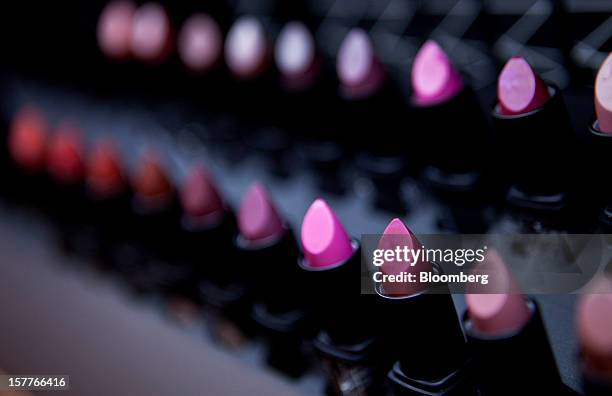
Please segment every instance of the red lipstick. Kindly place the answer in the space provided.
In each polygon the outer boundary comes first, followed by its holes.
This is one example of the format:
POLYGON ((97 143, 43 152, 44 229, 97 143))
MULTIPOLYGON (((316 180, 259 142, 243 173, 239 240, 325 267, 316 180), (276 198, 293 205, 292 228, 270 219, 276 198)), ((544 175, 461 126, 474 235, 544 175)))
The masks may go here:
MULTIPOLYGON (((395 283, 394 287, 388 283, 375 283, 375 305, 377 313, 378 326, 386 328, 380 334, 380 348, 388 361, 385 369, 393 392, 397 395, 416 395, 449 394, 466 395, 475 394, 468 372, 469 362, 468 347, 460 325, 451 295, 446 285, 435 289, 429 285, 421 283, 395 283), (410 338, 419 341, 408 344, 400 340, 405 340, 406 334, 410 334, 410 338), (394 323, 384 327, 383 323, 394 323)), ((379 248, 407 247, 411 249, 421 249, 422 245, 408 228, 398 219, 393 219, 390 223, 379 241, 379 248)), ((416 275, 418 280, 420 272, 442 273, 440 267, 434 263, 419 261, 413 267, 405 268, 402 263, 391 262, 383 264, 382 273, 395 275, 399 272, 407 272, 416 275)))
POLYGON ((48 170, 53 179, 58 183, 64 185, 74 185, 83 182, 84 176, 82 133, 77 125, 71 121, 63 121, 57 128, 57 130, 51 141, 48 156, 48 170))
POLYGON ((101 199, 113 197, 121 194, 127 187, 127 182, 121 162, 121 159, 118 151, 114 144, 109 140, 105 140, 97 143, 92 148, 87 165, 87 172, 86 181, 89 189, 92 195, 101 199))
POLYGON ((611 336, 612 332, 612 281, 603 275, 593 281, 587 294, 581 295, 578 302, 576 316, 577 330, 580 349, 579 358, 582 372, 585 394, 589 396, 598 396, 609 395, 612 390, 612 340, 611 336))
POLYGON ((566 176, 571 173, 566 159, 572 155, 572 147, 576 144, 574 134, 560 89, 552 85, 546 86, 523 58, 516 57, 509 60, 498 80, 498 103, 493 110, 493 121, 499 144, 498 150, 504 163, 512 163, 513 167, 506 167, 507 176, 512 184, 507 199, 514 206, 522 210, 529 210, 538 213, 556 213, 568 209, 568 193, 573 189, 575 181, 566 176), (521 161, 516 161, 516 153, 520 153, 521 161), (555 149, 551 151, 550 146, 554 145, 555 149))
POLYGON ((502 259, 496 251, 490 249, 485 256, 484 261, 476 265, 474 272, 480 274, 488 273, 491 280, 487 285, 479 285, 477 290, 466 295, 467 309, 463 321, 466 334, 474 352, 475 370, 478 374, 476 381, 482 395, 514 395, 530 388, 530 392, 564 394, 566 389, 561 380, 537 304, 534 300, 522 295, 515 281, 502 259))

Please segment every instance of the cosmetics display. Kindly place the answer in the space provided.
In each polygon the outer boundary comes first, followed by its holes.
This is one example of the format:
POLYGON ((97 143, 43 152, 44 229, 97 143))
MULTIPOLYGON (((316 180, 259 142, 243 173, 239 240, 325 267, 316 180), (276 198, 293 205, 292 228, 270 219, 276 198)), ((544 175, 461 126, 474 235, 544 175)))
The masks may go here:
MULTIPOLYGON (((519 3, 473 0, 367 0, 231 1, 100 0, 89 3, 42 4, 18 3, 0 13, 4 53, 0 68, 0 209, 0 371, 21 376, 67 375, 69 394, 146 394, 386 396, 605 395, 612 393, 612 279, 611 274, 612 189, 606 175, 612 142, 612 6, 593 0, 530 0, 519 3)), ((41 392, 46 385, 16 388, 41 392)))

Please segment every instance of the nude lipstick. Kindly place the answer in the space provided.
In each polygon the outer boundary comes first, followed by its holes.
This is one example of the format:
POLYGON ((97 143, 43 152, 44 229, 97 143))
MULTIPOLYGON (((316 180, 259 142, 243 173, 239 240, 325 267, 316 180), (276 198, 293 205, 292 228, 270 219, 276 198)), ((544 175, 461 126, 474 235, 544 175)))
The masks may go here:
POLYGON ((301 269, 305 293, 312 318, 318 330, 312 343, 320 358, 328 380, 328 394, 340 395, 345 394, 354 394, 373 395, 382 393, 385 372, 376 363, 381 356, 375 342, 371 295, 361 294, 359 289, 361 273, 361 249, 358 242, 350 238, 336 215, 324 200, 316 199, 306 213, 301 227, 302 257, 298 262, 301 269))
POLYGON ((428 40, 420 48, 414 60, 411 71, 412 93, 412 102, 418 130, 422 130, 422 143, 432 151, 423 160, 425 165, 424 176, 427 182, 437 191, 449 194, 457 194, 474 192, 481 186, 484 167, 488 153, 487 147, 490 142, 490 134, 488 126, 475 94, 439 44, 432 40, 428 40))
MULTIPOLYGON (((446 285, 435 288, 431 285, 419 282, 383 282, 375 284, 376 309, 380 323, 391 323, 380 333, 380 347, 387 359, 391 358, 391 364, 387 367, 389 383, 395 395, 475 395, 476 393, 469 375, 470 360, 468 348, 451 296, 446 285)), ((411 231, 398 219, 392 219, 379 240, 379 248, 390 249, 397 247, 415 249, 420 249, 422 245, 411 231)), ((442 272, 438 265, 421 260, 412 266, 405 263, 385 262, 381 269, 384 275, 396 275, 403 272, 413 274, 419 279, 419 272, 442 272)))
POLYGON ((367 32, 358 27, 348 32, 338 51, 336 67, 339 83, 338 92, 343 101, 343 118, 340 127, 343 132, 342 141, 344 145, 359 153, 357 157, 358 168, 370 179, 375 188, 374 205, 379 208, 402 213, 406 210, 400 191, 400 184, 405 175, 407 154, 404 147, 403 131, 400 130, 402 117, 405 113, 403 97, 378 58, 374 46, 367 32), (377 131, 376 136, 360 146, 355 146, 355 135, 369 136, 373 131, 377 131))
POLYGON ((573 188, 567 159, 571 154, 570 148, 574 142, 574 135, 560 89, 552 85, 546 85, 522 57, 514 57, 507 62, 498 78, 497 103, 492 114, 500 152, 506 165, 501 167, 507 175, 511 185, 507 198, 513 206, 527 212, 544 213, 561 213, 568 208, 569 200, 568 192, 573 188), (516 153, 520 153, 521 160, 516 162, 516 153), (551 151, 550 146, 554 145, 555 149, 551 151))
MULTIPOLYGON (((589 133, 589 147, 591 172, 600 178, 605 179, 605 175, 606 159, 612 146, 612 97, 609 95, 612 87, 612 54, 610 54, 603 63, 599 70, 595 81, 594 98, 594 103, 596 118, 588 127, 589 133)), ((594 195, 601 200, 600 205, 602 206, 607 205, 599 217, 601 227, 605 233, 612 231, 612 206, 610 203, 612 200, 612 187, 607 183, 599 181, 593 186, 594 190, 594 195)))
POLYGON ((168 15, 162 4, 152 2, 143 4, 136 9, 132 17, 132 23, 130 41, 130 48, 131 52, 135 58, 150 64, 159 64, 166 60, 174 47, 172 26, 168 15))
POLYGON ((102 11, 99 17, 97 27, 97 37, 98 45, 103 54, 109 58, 114 60, 123 61, 131 57, 131 42, 133 19, 136 9, 136 5, 132 2, 128 0, 116 0, 108 3, 102 11))
POLYGON ((514 395, 522 392, 526 389, 539 394, 563 394, 566 390, 561 380, 547 336, 537 303, 532 299, 522 295, 514 279, 496 250, 488 250, 483 261, 475 266, 474 273, 489 273, 490 282, 486 285, 478 285, 476 290, 466 295, 467 309, 463 319, 464 328, 474 354, 476 381, 482 395, 514 395))
POLYGON ((302 294, 295 292, 300 285, 299 268, 294 265, 300 253, 292 231, 280 215, 264 186, 259 183, 253 183, 243 197, 238 214, 238 234, 235 239, 239 262, 249 263, 245 270, 247 274, 246 278, 253 292, 254 304, 252 310, 252 316, 255 321, 264 331, 269 346, 267 360, 270 366, 292 377, 298 377, 303 374, 308 366, 308 362, 304 355, 301 339, 306 333, 305 313, 302 294))
POLYGON ((199 13, 190 16, 185 20, 179 33, 177 47, 178 53, 183 63, 190 72, 199 74, 204 73, 219 65, 222 58, 223 39, 220 27, 214 19, 207 14, 199 13))
POLYGON ((589 396, 598 396, 609 395, 612 391, 612 342, 610 338, 612 331, 612 282, 604 275, 594 280, 588 293, 580 296, 577 306, 576 319, 579 348, 579 363, 581 367, 585 394, 589 396))

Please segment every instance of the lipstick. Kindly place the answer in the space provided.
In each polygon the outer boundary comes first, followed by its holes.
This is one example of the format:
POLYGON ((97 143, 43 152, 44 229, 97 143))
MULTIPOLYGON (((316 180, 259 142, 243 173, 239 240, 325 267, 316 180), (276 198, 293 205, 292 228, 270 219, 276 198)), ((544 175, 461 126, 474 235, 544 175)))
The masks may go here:
POLYGON ((361 245, 355 240, 350 238, 339 219, 324 200, 316 199, 306 213, 301 228, 302 256, 298 262, 301 269, 304 288, 303 292, 308 298, 308 306, 317 330, 313 343, 315 350, 319 356, 327 378, 329 394, 341 395, 346 393, 369 395, 382 394, 385 372, 377 362, 384 357, 380 352, 375 341, 375 325, 372 320, 373 314, 370 295, 360 293, 359 288, 361 273, 361 245))
MULTIPOLYGON (((141 155, 131 177, 131 184, 133 192, 131 205, 134 213, 134 219, 129 227, 130 238, 127 245, 133 244, 138 252, 119 257, 118 269, 130 279, 137 293, 168 292, 183 275, 185 270, 182 266, 172 265, 173 249, 176 241, 180 211, 175 189, 159 153, 149 149, 141 155)), ((133 249, 127 246, 127 252, 133 249)))
MULTIPOLYGON (((594 98, 594 103, 596 118, 588 127, 589 131, 589 152, 591 157, 590 164, 592 170, 601 180, 605 179, 605 173, 606 159, 610 149, 612 148, 612 98, 609 93, 612 86, 612 54, 610 54, 600 67, 595 81, 594 98)), ((594 194, 593 195, 601 199, 600 206, 608 205, 601 213, 599 217, 600 225, 604 232, 608 233, 612 231, 612 206, 610 202, 612 199, 612 189, 607 182, 596 182, 594 186, 594 194)))
POLYGON ((342 43, 338 53, 336 66, 339 83, 339 94, 343 101, 343 113, 342 123, 339 127, 343 132, 341 139, 345 146, 360 153, 357 157, 358 168, 370 179, 375 188, 374 205, 383 209, 401 213, 406 211, 399 186, 405 175, 407 154, 404 147, 403 132, 399 130, 404 113, 404 102, 399 90, 389 77, 383 65, 377 57, 374 46, 367 32, 357 27, 349 32, 342 43), (376 136, 368 140, 366 145, 356 145, 354 135, 371 136, 376 130, 376 136))
MULTIPOLYGON (((446 284, 435 288, 425 283, 417 282, 382 282, 375 284, 378 328, 383 328, 379 347, 390 361, 387 366, 388 380, 395 395, 477 395, 469 375, 470 356, 452 298, 446 284), (393 323, 385 327, 383 323, 393 323)), ((379 242, 379 248, 384 249, 404 248, 419 249, 423 246, 411 231, 398 219, 393 219, 385 230, 379 242)), ((391 261, 383 263, 381 270, 386 275, 397 275, 401 273, 414 274, 418 280, 421 272, 441 273, 441 269, 437 264, 420 260, 413 265, 391 261)))
POLYGON ((425 164, 424 176, 428 184, 447 199, 465 196, 479 191, 483 181, 484 164, 487 163, 488 148, 490 137, 489 128, 475 94, 439 44, 432 40, 427 40, 419 50, 413 62, 411 73, 413 110, 416 118, 416 129, 425 131, 421 134, 422 143, 432 151, 423 160, 425 164))
POLYGON ((299 141, 295 148, 317 175, 316 182, 323 191, 340 194, 346 189, 342 177, 344 150, 337 132, 336 115, 340 107, 336 90, 337 84, 334 73, 326 67, 316 45, 312 32, 306 22, 292 20, 283 27, 277 37, 274 50, 274 57, 279 76, 278 83, 281 93, 279 117, 281 124, 299 141))
POLYGON ((173 48, 173 32, 169 17, 162 4, 152 2, 143 4, 136 9, 132 17, 132 23, 130 41, 130 47, 132 53, 136 59, 152 64, 159 64, 166 60, 170 54, 173 48))
POLYGON ((612 281, 607 277, 601 275, 592 282, 589 292, 580 296, 577 306, 576 318, 578 339, 580 348, 579 355, 579 362, 582 372, 584 391, 587 396, 601 396, 610 394, 612 390, 612 341, 610 337, 612 333, 612 281))
POLYGON ((302 295, 296 291, 300 285, 300 270, 294 264, 298 258, 298 248, 293 233, 286 222, 281 217, 264 186, 259 183, 253 183, 243 197, 238 214, 238 234, 235 240, 239 255, 238 262, 248 262, 247 279, 255 297, 251 315, 255 321, 264 331, 269 346, 267 360, 270 366, 294 378, 301 376, 307 369, 308 363, 303 351, 302 338, 306 333, 305 313, 302 295))
POLYGON ((521 294, 517 284, 499 254, 494 250, 488 250, 483 261, 475 266, 474 273, 488 273, 491 280, 487 285, 478 285, 478 289, 466 295, 467 310, 463 319, 464 328, 474 354, 476 381, 482 395, 514 395, 528 389, 532 392, 562 394, 567 390, 561 380, 536 301, 521 294))
POLYGON ((63 120, 56 128, 50 142, 47 160, 47 170, 51 187, 47 198, 50 215, 60 228, 60 243, 62 248, 68 251, 76 251, 80 252, 87 251, 90 245, 91 237, 90 233, 85 232, 81 222, 86 212, 84 185, 85 170, 83 133, 76 121, 68 120, 63 120))
POLYGON ((504 152, 504 163, 513 163, 511 167, 503 167, 512 186, 506 199, 515 207, 526 213, 546 214, 567 212, 573 182, 567 160, 571 153, 570 147, 574 144, 575 138, 560 89, 550 84, 546 85, 523 58, 514 57, 507 62, 498 79, 498 102, 492 113, 495 131, 499 142, 499 150, 504 152), (516 162, 516 153, 520 153, 522 159, 516 162), (554 145, 555 149, 551 151, 550 146, 554 145))
POLYGON ((207 14, 199 13, 190 16, 185 20, 179 33, 177 47, 178 53, 185 67, 191 72, 197 74, 202 74, 216 67, 220 64, 222 57, 223 37, 219 26, 215 20, 207 14))
POLYGON ((118 254, 116 249, 119 244, 129 237, 127 230, 132 218, 131 201, 132 197, 124 167, 119 151, 112 140, 106 138, 97 140, 93 143, 86 162, 85 183, 85 194, 88 202, 87 219, 91 225, 95 226, 96 235, 93 239, 94 243, 93 254, 105 268, 110 268, 118 254))
POLYGON ((3 192, 9 199, 19 203, 39 207, 40 200, 44 195, 43 191, 48 188, 45 170, 49 144, 49 126, 45 114, 35 106, 25 105, 14 115, 9 128, 7 140, 3 145, 6 151, 3 157, 6 161, 7 178, 5 185, 10 188, 5 188, 3 192))
POLYGON ((132 2, 128 0, 115 0, 106 4, 99 17, 97 27, 97 39, 100 50, 109 58, 121 61, 128 59, 131 55, 131 42, 133 19, 136 9, 136 5, 132 2))

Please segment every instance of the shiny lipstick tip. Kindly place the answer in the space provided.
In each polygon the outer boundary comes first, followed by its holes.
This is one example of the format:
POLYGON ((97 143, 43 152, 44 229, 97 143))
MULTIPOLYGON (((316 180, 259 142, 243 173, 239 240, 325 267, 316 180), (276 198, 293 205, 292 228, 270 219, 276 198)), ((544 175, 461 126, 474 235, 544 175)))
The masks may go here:
POLYGON ((85 168, 83 154, 84 151, 81 130, 74 122, 68 121, 64 121, 59 124, 56 132, 52 137, 49 148, 48 161, 48 170, 51 175, 57 182, 67 185, 73 185, 82 182, 85 175, 85 168))
POLYGON ((265 68, 269 49, 266 34, 264 28, 258 19, 252 16, 243 16, 234 22, 228 33, 224 49, 226 62, 231 72, 239 78, 246 79, 250 79, 259 75, 265 68))
POLYGON ((191 168, 181 192, 181 202, 184 214, 193 219, 200 219, 221 216, 225 211, 225 206, 223 201, 212 176, 203 165, 198 163, 191 168))
POLYGON ((49 139, 49 127, 45 115, 38 108, 28 105, 26 105, 18 111, 12 121, 9 134, 8 149, 13 160, 20 167, 26 171, 35 173, 43 170, 46 164, 49 139))
POLYGON ((101 12, 98 22, 97 29, 97 36, 98 44, 102 52, 108 57, 120 60, 128 58, 130 54, 130 43, 133 18, 136 8, 135 4, 131 1, 125 0, 116 0, 108 3, 101 12))
POLYGON ((512 58, 507 62, 499 76, 498 81, 497 93, 499 105, 499 111, 505 115, 518 115, 527 113, 542 107, 550 97, 548 88, 544 82, 524 58, 516 56, 512 58))
POLYGON ((578 339, 581 349, 581 356, 587 370, 591 373, 605 378, 609 381, 612 377, 612 280, 606 276, 601 276, 590 283, 590 290, 585 294, 581 295, 577 304, 576 317, 578 339))
POLYGON ((610 53, 601 66, 596 77, 595 88, 595 106, 597 117, 599 131, 606 133, 612 133, 612 53, 610 53))
POLYGON ((434 40, 427 40, 419 50, 415 58, 412 68, 411 76, 414 98, 416 103, 424 106, 433 105, 450 99, 456 96, 463 88, 463 79, 447 55, 439 45, 434 40))
POLYGON ((118 149, 112 141, 106 139, 96 142, 93 146, 89 158, 87 166, 87 184, 92 193, 99 197, 108 197, 115 196, 125 189, 126 185, 126 181, 121 159, 118 149))
POLYGON ((275 207, 269 194, 263 185, 259 183, 253 183, 247 191, 242 199, 238 214, 238 225, 241 236, 250 241, 259 241, 277 238, 285 232, 284 223, 275 207))
POLYGON ((301 229, 301 238, 304 256, 307 264, 312 267, 321 268, 331 267, 342 263, 350 258, 354 253, 354 248, 348 235, 344 227, 333 211, 323 199, 317 199, 311 205, 305 215, 301 229))
POLYGON ((475 266, 473 274, 488 274, 489 284, 478 289, 478 293, 470 291, 466 296, 469 317, 475 329, 483 334, 494 336, 510 333, 519 329, 530 319, 531 313, 524 296, 521 293, 515 279, 509 271, 502 258, 495 249, 489 249, 485 255, 483 261, 475 266))
POLYGON ((367 81, 375 63, 375 55, 372 43, 367 33, 358 27, 349 32, 342 43, 338 53, 337 68, 337 72, 340 79, 343 84, 349 86, 356 86, 364 84, 367 81))
POLYGON ((291 78, 295 78, 308 72, 315 61, 315 46, 313 37, 305 25, 300 22, 293 21, 286 24, 281 31, 276 42, 275 49, 275 62, 280 72, 286 77, 291 78))

